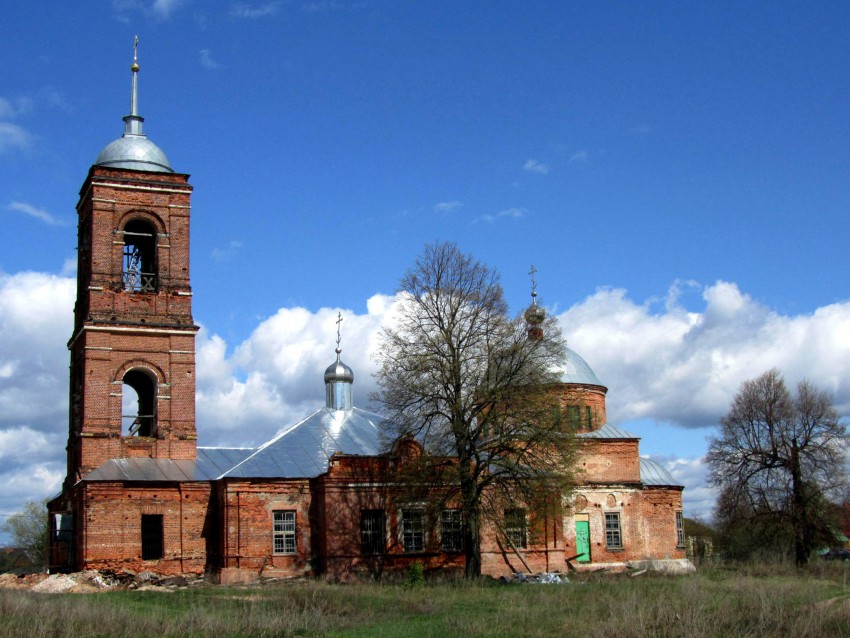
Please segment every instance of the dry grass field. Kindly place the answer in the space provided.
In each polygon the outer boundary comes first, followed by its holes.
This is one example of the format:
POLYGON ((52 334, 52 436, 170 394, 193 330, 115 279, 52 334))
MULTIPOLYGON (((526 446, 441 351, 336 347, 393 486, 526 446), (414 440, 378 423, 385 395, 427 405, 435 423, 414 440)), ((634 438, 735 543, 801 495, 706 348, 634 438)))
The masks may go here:
POLYGON ((318 581, 269 584, 244 588, 208 586, 170 591, 112 591, 88 594, 45 594, 16 590, 0 590, 0 636, 115 637, 145 636, 172 637, 277 636, 437 636, 443 638, 454 636, 567 636, 628 638, 642 636, 759 637, 850 637, 850 563, 818 563, 803 571, 787 566, 704 567, 692 576, 667 577, 647 574, 636 577, 608 574, 575 576, 569 584, 549 585, 449 582, 332 584, 318 581))

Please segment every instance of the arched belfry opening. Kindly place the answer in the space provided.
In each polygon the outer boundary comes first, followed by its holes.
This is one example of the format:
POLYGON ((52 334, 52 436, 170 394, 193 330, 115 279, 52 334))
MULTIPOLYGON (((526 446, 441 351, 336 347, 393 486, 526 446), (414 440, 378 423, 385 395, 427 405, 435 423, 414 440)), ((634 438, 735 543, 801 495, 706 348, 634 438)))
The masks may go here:
POLYGON ((157 289, 157 274, 156 253, 157 235, 156 228, 149 221, 142 219, 136 219, 127 223, 123 232, 124 241, 122 267, 123 285, 124 290, 128 292, 145 293, 154 293, 157 289))
POLYGON ((144 369, 134 368, 125 373, 122 382, 122 434, 126 436, 152 437, 156 435, 156 380, 150 372, 144 369))

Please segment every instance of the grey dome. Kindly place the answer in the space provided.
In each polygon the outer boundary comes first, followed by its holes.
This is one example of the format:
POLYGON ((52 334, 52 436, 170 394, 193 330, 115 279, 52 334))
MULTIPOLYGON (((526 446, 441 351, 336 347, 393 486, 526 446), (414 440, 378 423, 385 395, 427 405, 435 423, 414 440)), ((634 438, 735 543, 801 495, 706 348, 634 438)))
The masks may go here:
POLYGON ((95 165, 108 167, 157 172, 174 172, 164 152, 144 135, 126 134, 113 141, 102 150, 95 161, 95 165))
POLYGON ((353 383, 354 377, 352 369, 337 358, 337 361, 330 365, 326 370, 324 374, 324 379, 325 383, 338 382, 344 382, 353 383))
POLYGON ((566 364, 561 377, 561 382, 566 383, 593 385, 604 387, 588 364, 575 352, 567 347, 566 352, 566 364))

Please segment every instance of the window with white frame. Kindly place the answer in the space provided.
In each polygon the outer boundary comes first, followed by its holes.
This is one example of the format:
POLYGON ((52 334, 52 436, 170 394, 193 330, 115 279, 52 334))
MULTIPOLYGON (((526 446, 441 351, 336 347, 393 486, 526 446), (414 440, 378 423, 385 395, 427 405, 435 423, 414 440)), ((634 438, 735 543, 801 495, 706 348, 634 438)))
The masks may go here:
POLYGON ((620 549, 623 547, 622 540, 620 512, 607 512, 604 514, 605 519, 606 549, 620 549))
POLYGON ((419 552, 424 551, 425 545, 425 514, 423 510, 419 509, 411 509, 409 508, 400 510, 400 525, 402 546, 405 552, 419 552))
POLYGON ((296 512, 292 510, 273 511, 273 551, 276 555, 296 553, 296 512))
POLYGON ((677 511, 675 514, 676 525, 677 539, 677 547, 685 547, 685 534, 683 512, 677 511))
POLYGON ((463 550, 462 525, 462 517, 460 509, 444 509, 441 513, 440 525, 441 541, 441 549, 446 552, 458 552, 463 550))
POLYGON ((513 548, 527 548, 527 527, 526 510, 521 508, 511 508, 505 510, 505 535, 508 542, 513 548))

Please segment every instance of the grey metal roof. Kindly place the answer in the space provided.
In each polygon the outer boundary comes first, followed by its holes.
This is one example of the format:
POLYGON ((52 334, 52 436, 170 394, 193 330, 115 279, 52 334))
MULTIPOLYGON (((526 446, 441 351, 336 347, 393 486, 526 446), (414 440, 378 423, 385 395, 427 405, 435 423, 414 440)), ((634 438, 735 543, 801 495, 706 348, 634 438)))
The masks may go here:
POLYGON ((164 152, 144 135, 126 134, 113 141, 102 150, 95 161, 95 165, 153 172, 174 172, 164 152))
POLYGON ((139 458, 119 458, 107 460, 99 467, 85 476, 83 480, 91 481, 207 481, 217 477, 210 473, 210 467, 193 460, 182 460, 139 458))
POLYGON ((598 379, 593 371, 583 358, 570 348, 566 348, 566 366, 560 378, 563 383, 576 383, 601 386, 606 387, 598 379))
POLYGON ((252 454, 256 451, 256 448, 223 448, 199 447, 197 450, 198 463, 201 464, 205 472, 218 478, 252 454))
POLYGON ((678 484, 667 469, 658 463, 647 458, 640 457, 640 474, 641 482, 646 485, 671 486, 678 486, 678 484))
POLYGON ((327 472, 329 458, 336 452, 354 455, 374 456, 381 453, 380 436, 380 425, 384 419, 378 415, 358 408, 347 410, 333 410, 323 407, 263 445, 252 454, 225 474, 228 478, 312 478, 327 472))
POLYGON ((616 426, 606 423, 600 428, 594 431, 581 433, 576 436, 582 438, 607 439, 640 439, 637 435, 616 426))

